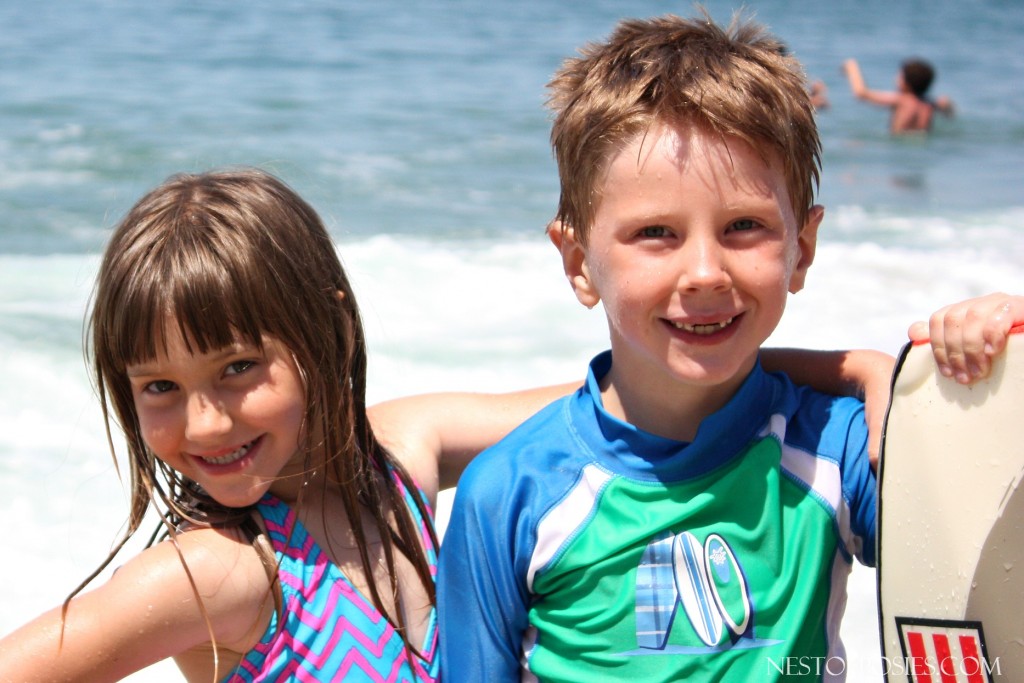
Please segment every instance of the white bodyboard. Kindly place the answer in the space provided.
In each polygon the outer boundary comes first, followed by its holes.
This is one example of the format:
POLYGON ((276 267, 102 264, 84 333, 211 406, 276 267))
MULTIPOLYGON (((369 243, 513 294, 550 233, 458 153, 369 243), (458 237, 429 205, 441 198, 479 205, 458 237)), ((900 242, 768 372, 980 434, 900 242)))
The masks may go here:
POLYGON ((898 363, 883 439, 880 473, 878 591, 883 667, 888 683, 983 683, 987 681, 1024 681, 1024 430, 1024 330, 1018 326, 1010 336, 1007 351, 996 359, 990 378, 965 387, 938 374, 928 344, 905 347, 898 363))

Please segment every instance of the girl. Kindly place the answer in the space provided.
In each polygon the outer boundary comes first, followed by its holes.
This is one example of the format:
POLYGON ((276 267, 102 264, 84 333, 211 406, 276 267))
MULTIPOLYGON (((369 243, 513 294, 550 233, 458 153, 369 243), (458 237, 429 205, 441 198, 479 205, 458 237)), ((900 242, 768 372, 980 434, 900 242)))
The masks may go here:
MULTIPOLYGON (((366 351, 356 302, 331 240, 314 210, 278 179, 255 169, 173 177, 141 199, 115 229, 102 261, 89 324, 94 374, 107 421, 115 421, 126 437, 132 496, 129 525, 104 567, 138 529, 151 503, 162 515, 166 536, 120 566, 108 582, 89 592, 80 592, 101 567, 64 603, 0 641, 0 679, 15 681, 114 681, 167 657, 174 657, 188 681, 368 680, 435 681, 437 672, 433 576, 438 543, 429 514, 439 488, 453 485, 468 459, 571 385, 505 395, 434 395, 388 402, 373 410, 373 420, 398 459, 375 437, 365 405, 366 351)), ((864 379, 872 395, 886 394, 891 358, 870 353, 776 359, 824 388, 843 389, 847 380, 864 379)))
POLYGON ((108 583, 69 602, 15 634, 9 649, 27 661, 4 661, 2 674, 18 680, 114 680, 172 655, 189 681, 312 680, 375 680, 434 681, 437 675, 433 577, 438 544, 417 479, 437 480, 436 463, 400 463, 374 438, 365 409, 366 350, 355 300, 328 234, 313 209, 282 183, 266 173, 249 170, 174 177, 142 198, 116 228, 102 261, 89 324, 95 378, 108 423, 113 419, 125 433, 131 473, 131 515, 126 534, 107 562, 138 528, 151 502, 162 511, 168 542, 154 544, 119 568, 108 583))

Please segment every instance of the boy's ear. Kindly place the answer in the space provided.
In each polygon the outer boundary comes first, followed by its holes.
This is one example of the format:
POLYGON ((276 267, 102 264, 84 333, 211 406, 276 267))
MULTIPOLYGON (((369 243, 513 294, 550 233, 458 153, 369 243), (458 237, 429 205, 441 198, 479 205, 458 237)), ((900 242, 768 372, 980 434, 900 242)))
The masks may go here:
POLYGON ((809 210, 805 221, 797 237, 798 259, 790 279, 789 292, 794 294, 803 289, 806 278, 807 272, 814 260, 818 228, 824 216, 824 207, 820 205, 814 205, 809 210))
POLYGON ((556 219, 548 223, 547 230, 548 237, 561 255, 564 271, 577 298, 586 308, 592 308, 600 302, 600 296, 593 284, 587 263, 585 250, 576 238, 575 232, 573 228, 556 219))

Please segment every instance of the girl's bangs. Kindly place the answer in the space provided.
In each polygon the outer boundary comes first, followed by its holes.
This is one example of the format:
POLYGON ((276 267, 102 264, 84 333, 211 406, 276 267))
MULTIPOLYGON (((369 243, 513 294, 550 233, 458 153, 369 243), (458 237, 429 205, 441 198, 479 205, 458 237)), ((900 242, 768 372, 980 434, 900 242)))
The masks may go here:
POLYGON ((241 341, 261 347, 264 325, 252 295, 259 274, 250 273, 243 260, 209 250, 195 249, 183 254, 179 246, 166 245, 172 258, 160 259, 163 249, 151 251, 144 263, 139 264, 125 281, 123 302, 113 320, 111 332, 118 363, 121 367, 151 360, 167 350, 168 340, 179 334, 190 353, 206 353, 241 341))

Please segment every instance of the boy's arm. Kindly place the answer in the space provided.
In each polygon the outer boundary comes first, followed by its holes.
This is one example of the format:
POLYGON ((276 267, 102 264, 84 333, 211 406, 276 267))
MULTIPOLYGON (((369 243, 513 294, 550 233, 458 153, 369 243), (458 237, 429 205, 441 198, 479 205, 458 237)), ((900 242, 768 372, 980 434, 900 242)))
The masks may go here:
POLYGON ((895 360, 892 356, 878 351, 868 350, 840 351, 816 351, 797 349, 763 349, 761 353, 761 363, 766 370, 784 372, 796 383, 810 386, 819 391, 835 395, 857 397, 865 401, 865 417, 869 430, 869 457, 873 467, 877 462, 880 447, 882 427, 889 399, 891 381, 895 360))
POLYGON ((873 104, 892 107, 896 104, 899 97, 899 93, 872 90, 867 87, 858 63, 855 59, 847 59, 843 66, 853 94, 857 98, 873 104))
POLYGON ((953 378, 961 384, 967 384, 987 376, 991 369, 992 359, 1003 351, 1011 329, 1024 323, 1024 296, 993 293, 988 295, 964 301, 941 308, 932 315, 928 322, 915 322, 908 331, 911 340, 919 343, 930 340, 938 369, 944 376, 953 378))

